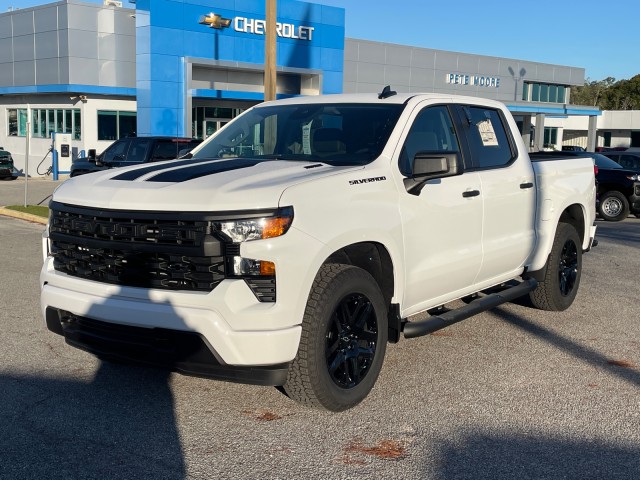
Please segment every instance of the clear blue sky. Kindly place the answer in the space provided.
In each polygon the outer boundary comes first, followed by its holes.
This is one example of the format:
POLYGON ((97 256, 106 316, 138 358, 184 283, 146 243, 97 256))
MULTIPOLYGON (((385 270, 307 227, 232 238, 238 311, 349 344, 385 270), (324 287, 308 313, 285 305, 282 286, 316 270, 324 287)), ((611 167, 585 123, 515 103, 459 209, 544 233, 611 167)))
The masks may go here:
MULTIPOLYGON (((611 76, 619 80, 629 78, 640 73, 640 0, 538 0, 531 2, 518 2, 514 0, 407 0, 391 1, 369 0, 321 0, 323 4, 346 8, 346 33, 348 37, 462 52, 581 67, 586 69, 586 76, 592 80, 598 80, 611 76)), ((9 6, 22 8, 51 2, 45 0, 0 0, 0 12, 5 12, 9 6)), ((100 3, 102 0, 86 0, 100 3)), ((125 1, 125 6, 133 6, 125 1)))

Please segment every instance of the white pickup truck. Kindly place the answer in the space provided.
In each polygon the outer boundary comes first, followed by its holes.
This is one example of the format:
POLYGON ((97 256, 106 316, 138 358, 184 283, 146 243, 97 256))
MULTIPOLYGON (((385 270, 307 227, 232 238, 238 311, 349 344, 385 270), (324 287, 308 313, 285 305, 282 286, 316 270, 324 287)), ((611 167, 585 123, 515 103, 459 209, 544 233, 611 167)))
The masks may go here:
POLYGON ((304 404, 340 412, 358 403, 371 391, 381 369, 387 343, 424 335, 528 293, 534 307, 561 311, 572 305, 581 279, 582 255, 594 242, 595 195, 594 166, 589 156, 531 162, 512 116, 503 104, 483 99, 432 94, 401 95, 386 89, 379 95, 340 95, 298 98, 261 104, 248 110, 194 150, 189 158, 94 173, 66 181, 53 194, 49 224, 43 239, 44 264, 40 278, 42 310, 48 329, 65 337, 66 342, 106 360, 145 362, 188 374, 224 380, 283 387, 288 396, 304 404), (438 308, 461 297, 476 299, 453 310, 438 308), (421 311, 433 314, 416 322, 408 318, 421 311))

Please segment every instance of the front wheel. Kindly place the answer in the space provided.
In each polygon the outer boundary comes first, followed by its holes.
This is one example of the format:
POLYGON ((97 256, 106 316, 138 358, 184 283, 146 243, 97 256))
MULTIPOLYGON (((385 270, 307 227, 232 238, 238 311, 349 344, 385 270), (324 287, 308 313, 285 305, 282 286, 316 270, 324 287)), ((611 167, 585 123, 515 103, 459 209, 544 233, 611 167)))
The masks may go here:
POLYGON ((539 309, 551 311, 559 311, 566 310, 573 302, 577 293, 581 277, 582 259, 582 251, 580 238, 574 226, 566 223, 560 223, 557 228, 544 279, 529 295, 531 302, 539 309))
POLYGON ((387 309, 378 284, 368 272, 354 266, 339 264, 326 264, 319 271, 309 296, 302 324, 302 334, 298 352, 290 368, 284 389, 291 398, 303 404, 333 411, 342 411, 354 406, 363 400, 373 388, 382 366, 388 336, 387 309))
POLYGON ((629 203, 626 197, 622 193, 615 191, 611 191, 604 194, 599 205, 599 213, 604 220, 609 221, 623 221, 629 214, 629 203))

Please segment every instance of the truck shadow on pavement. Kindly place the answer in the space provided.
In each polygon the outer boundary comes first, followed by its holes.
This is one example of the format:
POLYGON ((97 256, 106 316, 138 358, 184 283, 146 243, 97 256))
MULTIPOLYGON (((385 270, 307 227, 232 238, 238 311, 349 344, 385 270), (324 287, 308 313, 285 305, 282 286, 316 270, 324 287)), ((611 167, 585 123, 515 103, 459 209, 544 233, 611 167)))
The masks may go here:
POLYGON ((437 456, 442 460, 435 478, 439 480, 468 479, 512 480, 518 479, 573 480, 597 479, 618 480, 638 479, 640 475, 640 448, 613 447, 598 441, 580 441, 507 434, 503 436, 487 434, 477 434, 451 443, 447 442, 440 446, 437 456))
POLYGON ((160 370, 102 363, 92 381, 85 383, 80 381, 0 374, 0 450, 2 454, 0 478, 93 478, 180 479, 186 477, 181 446, 174 416, 173 399, 167 383, 168 373, 160 370))
MULTIPOLYGON (((596 351, 560 335, 546 328, 505 310, 499 307, 491 310, 491 314, 505 322, 510 324, 537 338, 546 342, 561 350, 566 352, 598 369, 602 369, 609 374, 618 378, 636 387, 640 387, 640 371, 633 368, 623 368, 615 362, 613 358, 608 358, 596 351)), ((525 299, 519 299, 519 303, 523 305, 527 303, 525 299)))

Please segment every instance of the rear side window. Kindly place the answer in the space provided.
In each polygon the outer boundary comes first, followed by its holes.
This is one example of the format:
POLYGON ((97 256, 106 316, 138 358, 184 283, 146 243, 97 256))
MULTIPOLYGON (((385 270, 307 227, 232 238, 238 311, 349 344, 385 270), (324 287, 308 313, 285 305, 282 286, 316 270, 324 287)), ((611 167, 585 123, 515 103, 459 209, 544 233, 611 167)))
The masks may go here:
POLYGON ((463 111, 469 126, 469 145, 475 166, 479 168, 494 168, 508 165, 514 157, 512 147, 500 114, 497 110, 471 106, 464 106, 463 111))
POLYGON ((625 168, 630 169, 640 169, 640 157, 630 155, 622 154, 618 162, 625 168))
POLYGON ((187 147, 189 145, 186 143, 180 143, 169 140, 159 140, 156 145, 154 151, 152 155, 152 160, 166 160, 173 159, 177 158, 179 150, 187 147))

